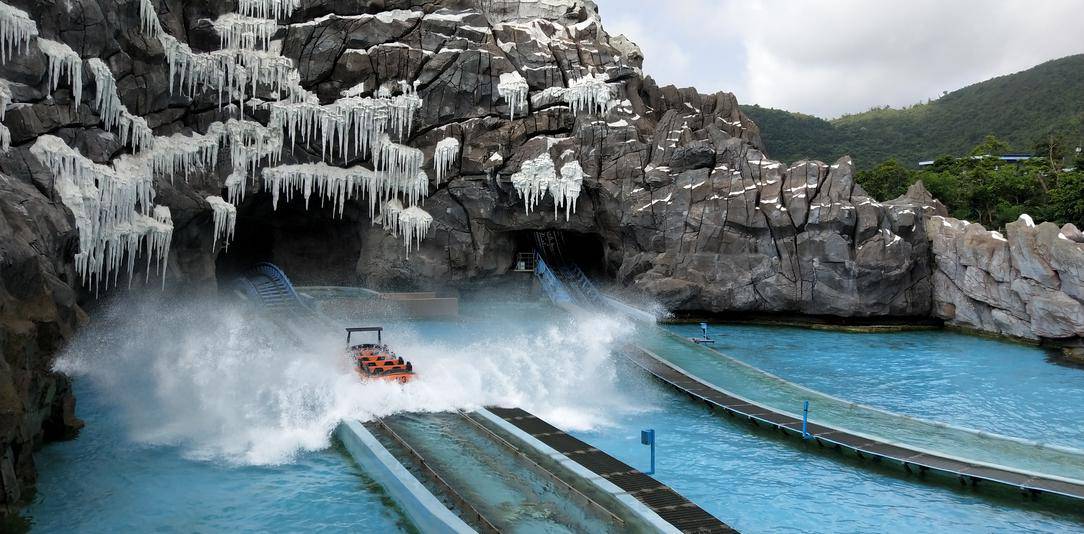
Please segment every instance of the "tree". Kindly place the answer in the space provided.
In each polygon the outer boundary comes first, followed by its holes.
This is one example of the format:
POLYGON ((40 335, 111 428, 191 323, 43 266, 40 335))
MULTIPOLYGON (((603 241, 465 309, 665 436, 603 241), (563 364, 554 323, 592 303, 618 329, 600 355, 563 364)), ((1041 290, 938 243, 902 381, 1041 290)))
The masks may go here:
POLYGON ((1005 153, 1010 151, 1010 147, 1008 144, 989 133, 980 144, 973 149, 971 155, 976 156, 1000 156, 1005 153))
POLYGON ((856 174, 856 181, 875 199, 883 201, 895 198, 905 193, 908 187, 913 181, 912 172, 894 158, 892 158, 879 164, 870 170, 860 171, 856 174))

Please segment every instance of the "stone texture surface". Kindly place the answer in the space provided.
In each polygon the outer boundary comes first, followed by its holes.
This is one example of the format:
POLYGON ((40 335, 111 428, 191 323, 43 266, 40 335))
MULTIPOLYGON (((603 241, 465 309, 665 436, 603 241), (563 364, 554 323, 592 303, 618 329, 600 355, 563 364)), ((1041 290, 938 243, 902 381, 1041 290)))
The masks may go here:
POLYGON ((1084 336, 1084 297, 1081 293, 1080 275, 1084 265, 1084 242, 1075 226, 1067 225, 1061 229, 1049 222, 1036 225, 1027 215, 1007 225, 1005 235, 987 230, 981 225, 939 216, 928 218, 926 225, 931 241, 934 264, 934 314, 950 323, 999 334, 1034 340, 1055 339, 1076 343, 1084 336))

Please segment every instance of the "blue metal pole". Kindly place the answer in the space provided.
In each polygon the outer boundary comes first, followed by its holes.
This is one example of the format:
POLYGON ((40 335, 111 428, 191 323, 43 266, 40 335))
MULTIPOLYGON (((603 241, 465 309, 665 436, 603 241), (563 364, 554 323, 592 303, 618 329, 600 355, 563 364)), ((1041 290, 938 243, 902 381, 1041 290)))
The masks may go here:
POLYGON ((700 326, 702 330, 704 340, 709 338, 708 333, 708 327, 707 323, 702 322, 701 321, 700 326))
POLYGON ((807 430, 807 425, 809 409, 809 401, 805 399, 803 406, 802 432, 802 435, 804 440, 809 438, 809 434, 807 430))
POLYGON ((656 447, 655 446, 655 431, 651 428, 646 430, 642 430, 641 435, 641 443, 650 446, 650 470, 645 474, 654 474, 655 470, 656 447))

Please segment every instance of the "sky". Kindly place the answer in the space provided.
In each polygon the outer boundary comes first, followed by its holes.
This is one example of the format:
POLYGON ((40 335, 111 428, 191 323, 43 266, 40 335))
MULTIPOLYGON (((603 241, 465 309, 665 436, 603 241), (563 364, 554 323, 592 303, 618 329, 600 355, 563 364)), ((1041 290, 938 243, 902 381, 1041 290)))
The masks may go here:
POLYGON ((1084 0, 666 0, 596 0, 604 26, 611 35, 624 34, 640 46, 645 56, 644 71, 662 85, 695 86, 702 92, 727 91, 735 93, 740 103, 780 108, 830 118, 886 105, 898 107, 925 101, 970 84, 1025 69, 1051 59, 1084 52, 1084 0))

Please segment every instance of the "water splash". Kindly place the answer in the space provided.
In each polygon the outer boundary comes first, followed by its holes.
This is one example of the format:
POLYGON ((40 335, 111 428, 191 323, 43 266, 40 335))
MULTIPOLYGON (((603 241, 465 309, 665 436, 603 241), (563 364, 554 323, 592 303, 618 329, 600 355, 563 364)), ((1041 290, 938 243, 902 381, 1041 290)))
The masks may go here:
POLYGON ((299 346, 247 307, 224 304, 213 299, 184 303, 163 301, 158 297, 127 297, 104 306, 57 361, 55 369, 87 382, 121 414, 131 439, 139 443, 179 446, 186 457, 238 464, 278 464, 292 461, 299 452, 326 448, 336 425, 345 418, 368 419, 408 411, 439 411, 495 405, 523 407, 564 428, 579 430, 601 426, 632 402, 617 391, 615 363, 609 350, 624 330, 617 321, 599 316, 516 319, 500 313, 489 319, 439 326, 408 322, 388 327, 392 347, 415 363, 420 375, 406 386, 376 381, 360 382, 342 355, 343 342, 337 329, 313 334, 299 346))

